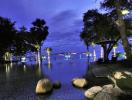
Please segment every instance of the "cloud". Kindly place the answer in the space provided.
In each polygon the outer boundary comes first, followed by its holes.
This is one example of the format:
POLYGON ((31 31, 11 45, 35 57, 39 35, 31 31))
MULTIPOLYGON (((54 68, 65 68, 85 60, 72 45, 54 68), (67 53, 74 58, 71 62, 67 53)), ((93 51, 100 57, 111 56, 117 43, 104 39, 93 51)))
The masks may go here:
POLYGON ((68 28, 72 25, 74 21, 77 17, 77 12, 76 12, 73 10, 64 10, 66 11, 62 11, 53 16, 50 20, 51 20, 50 24, 52 31, 58 31, 56 32, 61 31, 65 31, 63 30, 67 31, 68 28))
POLYGON ((44 46, 57 46, 54 48, 58 49, 57 45, 58 46, 64 49, 65 47, 66 49, 68 48, 72 49, 72 46, 73 45, 75 46, 77 43, 78 48, 81 48, 82 44, 80 41, 80 37, 79 36, 82 29, 83 24, 82 19, 83 13, 87 11, 88 8, 94 8, 95 4, 95 0, 0 0, 0 15, 2 16, 11 18, 11 20, 16 21, 17 27, 24 25, 28 28, 31 26, 31 22, 37 18, 42 18, 46 21, 49 28, 49 35, 46 40, 44 44, 44 46), (71 47, 69 47, 69 43, 71 46, 71 47))
POLYGON ((55 22, 56 21, 60 22, 70 20, 76 17, 77 15, 75 11, 73 10, 67 10, 63 11, 59 13, 52 18, 55 22))
POLYGON ((54 20, 52 21, 56 23, 54 24, 53 24, 52 28, 58 28, 56 29, 51 29, 54 31, 50 32, 50 33, 46 41, 49 41, 45 43, 46 46, 50 44, 50 46, 56 46, 60 45, 61 46, 65 44, 65 45, 68 44, 73 44, 73 45, 77 43, 79 44, 80 40, 80 33, 82 29, 82 25, 83 25, 82 19, 77 19, 77 16, 74 15, 77 15, 73 12, 75 11, 68 10, 70 11, 66 11, 62 12, 54 17, 54 19, 59 19, 57 20, 54 20), (63 17, 66 13, 68 15, 66 16, 71 16, 70 18, 65 16, 64 19, 63 19, 62 15, 63 17), (58 20, 59 20, 62 22, 58 22, 58 20), (68 23, 65 23, 66 22, 68 23))

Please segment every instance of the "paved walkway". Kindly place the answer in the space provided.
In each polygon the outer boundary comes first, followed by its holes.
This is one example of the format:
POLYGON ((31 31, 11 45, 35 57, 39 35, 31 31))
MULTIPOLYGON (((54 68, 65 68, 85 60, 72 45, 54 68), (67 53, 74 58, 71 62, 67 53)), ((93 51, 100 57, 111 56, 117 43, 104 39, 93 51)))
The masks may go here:
POLYGON ((120 66, 117 64, 92 64, 91 66, 92 70, 92 74, 93 73, 95 77, 107 77, 107 76, 112 74, 113 72, 118 71, 128 71, 132 73, 132 68, 128 68, 126 67, 120 66))

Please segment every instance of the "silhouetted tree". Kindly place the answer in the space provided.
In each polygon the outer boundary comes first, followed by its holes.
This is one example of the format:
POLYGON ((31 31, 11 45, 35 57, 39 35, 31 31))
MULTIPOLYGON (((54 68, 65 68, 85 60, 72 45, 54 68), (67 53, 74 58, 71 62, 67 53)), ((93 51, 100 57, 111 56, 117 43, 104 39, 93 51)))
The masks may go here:
MULTIPOLYGON (((120 38, 120 35, 118 30, 114 21, 109 15, 110 14, 102 14, 100 13, 96 10, 88 10, 84 15, 83 20, 84 23, 84 27, 82 33, 81 32, 80 36, 84 41, 87 46, 91 45, 93 42, 99 44, 103 47, 104 51, 104 61, 108 61, 108 57, 110 52, 115 44, 117 43, 120 38)), ((127 26, 130 26, 130 25, 127 21, 129 20, 125 20, 125 21, 127 24, 127 26)), ((128 28, 130 27, 126 27, 128 28)))
POLYGON ((41 47, 44 41, 48 35, 48 27, 46 26, 46 22, 42 19, 35 19, 37 20, 33 21, 32 25, 33 25, 30 29, 30 44, 31 44, 35 47, 37 52, 38 52, 38 56, 40 56, 37 58, 41 60, 41 47))
POLYGON ((114 19, 119 31, 121 37, 122 43, 124 47, 124 49, 126 53, 127 58, 130 58, 132 56, 130 46, 128 42, 127 36, 126 33, 127 32, 125 23, 124 19, 125 21, 125 14, 122 12, 125 10, 127 10, 129 13, 132 9, 132 0, 103 0, 101 4, 102 8, 106 8, 107 11, 109 11, 109 13, 113 19, 115 16, 115 19, 114 19))
POLYGON ((10 20, 6 18, 0 17, 0 56, 1 60, 2 58, 5 53, 5 52, 10 51, 10 46, 12 45, 16 31, 14 27, 15 23, 16 22, 11 22, 10 20))
POLYGON ((29 33, 26 29, 26 27, 22 26, 24 27, 21 27, 19 31, 18 30, 15 36, 15 38, 12 48, 13 46, 14 50, 13 53, 17 56, 21 56, 26 54, 27 51, 29 51, 31 46, 29 45, 27 41, 29 37, 29 33))

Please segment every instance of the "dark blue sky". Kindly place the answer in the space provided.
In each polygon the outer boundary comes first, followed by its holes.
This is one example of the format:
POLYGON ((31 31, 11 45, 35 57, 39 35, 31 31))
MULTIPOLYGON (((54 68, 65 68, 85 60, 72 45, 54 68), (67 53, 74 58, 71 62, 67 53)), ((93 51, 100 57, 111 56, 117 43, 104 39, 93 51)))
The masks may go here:
POLYGON ((84 13, 89 9, 98 8, 99 6, 99 0, 96 2, 94 2, 98 0, 0 0, 0 16, 7 17, 11 19, 12 21, 16 21, 16 27, 20 27, 23 25, 27 27, 30 27, 32 21, 36 19, 34 18, 42 18, 46 20, 47 24, 49 27, 49 32, 50 32, 48 37, 44 44, 44 48, 45 47, 49 46, 52 47, 54 52, 74 51, 85 51, 86 49, 82 41, 80 41, 80 39, 79 35, 82 29, 83 25, 82 18, 84 13))

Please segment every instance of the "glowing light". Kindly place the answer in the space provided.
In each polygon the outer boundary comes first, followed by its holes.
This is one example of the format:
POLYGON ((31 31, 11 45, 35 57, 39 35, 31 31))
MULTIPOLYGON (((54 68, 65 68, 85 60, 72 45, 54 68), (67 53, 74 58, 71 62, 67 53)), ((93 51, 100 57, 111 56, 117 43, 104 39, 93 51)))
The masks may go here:
POLYGON ((13 67, 13 63, 11 61, 10 65, 11 69, 13 67))
POLYGON ((91 45, 95 46, 95 43, 93 42, 92 41, 91 45))
POLYGON ((113 56, 116 57, 116 48, 118 47, 114 46, 113 49, 113 56))
POLYGON ((86 56, 90 56, 90 52, 86 52, 86 56))
POLYGON ((10 70, 10 66, 7 64, 5 64, 6 70, 6 77, 9 78, 10 70))
POLYGON ((46 56, 42 56, 42 59, 46 60, 44 59, 48 58, 46 56))
POLYGON ((105 57, 104 56, 103 51, 103 47, 101 47, 101 58, 105 57))
POLYGON ((129 13, 129 10, 125 9, 126 10, 122 10, 122 14, 125 15, 129 13))
POLYGON ((126 52, 124 54, 124 59, 127 59, 126 52))
POLYGON ((57 54, 60 56, 64 56, 64 54, 57 54))
POLYGON ((34 46, 38 51, 40 47, 39 45, 34 45, 34 46))
POLYGON ((73 54, 78 54, 76 53, 70 53, 73 54))
POLYGON ((93 55, 94 61, 96 61, 96 52, 94 48, 93 55))
POLYGON ((26 62, 26 57, 22 57, 21 60, 21 62, 26 62))
POLYGON ((26 72, 26 65, 24 63, 23 69, 24 67, 24 72, 26 72))
POLYGON ((65 56, 66 60, 70 59, 72 57, 70 56, 72 55, 68 54, 66 55, 65 56))

